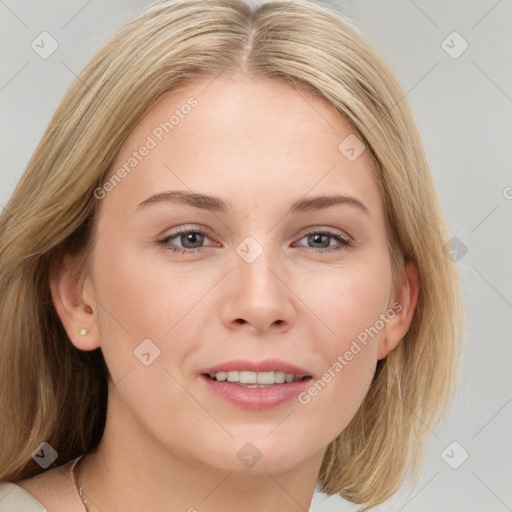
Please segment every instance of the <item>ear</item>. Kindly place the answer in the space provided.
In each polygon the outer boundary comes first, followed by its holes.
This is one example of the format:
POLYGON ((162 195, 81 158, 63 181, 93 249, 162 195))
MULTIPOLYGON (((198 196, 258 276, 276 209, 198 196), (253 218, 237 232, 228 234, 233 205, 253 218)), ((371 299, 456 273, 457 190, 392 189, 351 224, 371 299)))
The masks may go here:
POLYGON ((92 294, 92 283, 88 278, 84 279, 81 273, 77 271, 77 261, 73 256, 65 255, 62 260, 60 266, 53 271, 50 276, 50 290, 55 308, 71 341, 76 348, 87 351, 97 349, 100 345, 99 334, 97 326, 96 303, 92 294), (79 333, 82 329, 88 330, 84 336, 79 333))
POLYGON ((377 357, 379 360, 384 358, 394 349, 407 333, 412 322, 419 294, 417 269, 414 263, 410 262, 405 265, 405 275, 402 281, 397 288, 386 313, 388 320, 383 330, 383 335, 379 341, 377 352, 377 357))

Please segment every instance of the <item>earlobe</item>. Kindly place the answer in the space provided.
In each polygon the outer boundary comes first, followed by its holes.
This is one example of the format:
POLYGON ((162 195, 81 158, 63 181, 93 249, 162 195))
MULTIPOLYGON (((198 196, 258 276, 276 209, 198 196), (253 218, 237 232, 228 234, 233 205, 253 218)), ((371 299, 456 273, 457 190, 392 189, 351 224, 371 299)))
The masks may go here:
POLYGON ((397 290, 393 300, 389 306, 389 322, 385 325, 383 334, 379 342, 377 353, 378 360, 385 358, 398 344, 406 334, 410 327, 413 319, 418 299, 419 290, 418 287, 418 276, 416 267, 414 263, 410 262, 405 265, 405 277, 397 290))
POLYGON ((72 256, 67 255, 63 257, 59 267, 54 269, 50 277, 50 290, 54 306, 71 341, 75 347, 81 350, 94 350, 100 346, 95 312, 92 303, 92 294, 87 292, 80 274, 76 270, 76 262, 72 256))

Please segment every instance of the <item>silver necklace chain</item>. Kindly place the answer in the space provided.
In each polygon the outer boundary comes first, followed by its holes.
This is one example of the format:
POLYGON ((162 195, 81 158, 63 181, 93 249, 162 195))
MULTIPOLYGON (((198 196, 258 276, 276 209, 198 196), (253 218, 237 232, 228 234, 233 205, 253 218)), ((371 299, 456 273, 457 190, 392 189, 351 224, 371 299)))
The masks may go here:
POLYGON ((88 509, 87 501, 83 492, 80 480, 77 463, 83 460, 86 454, 83 454, 77 458, 73 464, 71 471, 73 475, 76 489, 81 500, 84 506, 86 512, 89 512, 89 507, 88 509), (75 474, 75 467, 77 467, 77 471, 75 474))

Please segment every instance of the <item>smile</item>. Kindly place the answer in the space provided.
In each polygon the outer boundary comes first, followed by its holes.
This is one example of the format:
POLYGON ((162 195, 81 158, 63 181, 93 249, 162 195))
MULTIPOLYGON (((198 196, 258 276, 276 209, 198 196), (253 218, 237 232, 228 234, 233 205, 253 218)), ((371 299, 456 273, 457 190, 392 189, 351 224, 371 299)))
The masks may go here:
POLYGON ((242 371, 222 371, 214 373, 205 374, 206 376, 215 381, 222 382, 226 381, 230 383, 237 384, 246 387, 266 387, 280 384, 298 382, 302 380, 311 378, 312 377, 307 375, 303 376, 296 375, 292 373, 287 373, 280 371, 273 371, 257 372, 240 370, 242 371))

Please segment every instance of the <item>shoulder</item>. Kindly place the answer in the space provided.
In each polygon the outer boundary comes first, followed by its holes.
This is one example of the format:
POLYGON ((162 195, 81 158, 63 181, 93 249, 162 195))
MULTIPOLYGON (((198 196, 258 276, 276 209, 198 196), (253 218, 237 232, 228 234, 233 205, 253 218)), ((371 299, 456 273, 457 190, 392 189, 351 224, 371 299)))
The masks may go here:
POLYGON ((0 512, 48 512, 83 512, 83 505, 78 497, 68 465, 52 469, 38 475, 11 483, 0 484, 5 488, 0 487, 0 512), (3 492, 6 498, 1 498, 3 492))
POLYGON ((7 482, 0 482, 0 512, 47 512, 47 509, 32 496, 21 487, 13 483, 7 482))

